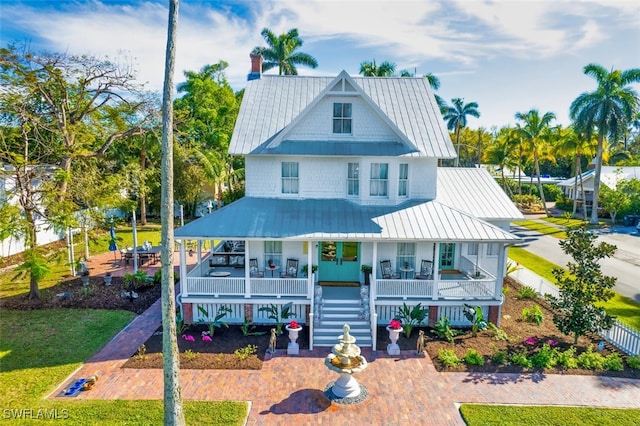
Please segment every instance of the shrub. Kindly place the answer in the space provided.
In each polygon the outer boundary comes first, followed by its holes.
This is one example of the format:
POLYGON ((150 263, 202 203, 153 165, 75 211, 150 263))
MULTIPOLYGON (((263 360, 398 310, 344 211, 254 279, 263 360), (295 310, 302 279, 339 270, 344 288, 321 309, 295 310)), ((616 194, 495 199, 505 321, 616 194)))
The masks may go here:
POLYGON ((503 330, 499 328, 494 324, 489 322, 488 325, 489 330, 494 333, 493 334, 493 338, 496 340, 508 341, 509 339, 507 333, 503 330))
POLYGON ((470 365, 484 365, 484 361, 483 357, 479 354, 477 350, 473 349, 468 349, 466 353, 463 358, 466 363, 470 365))
POLYGON ((200 355, 198 352, 194 352, 190 349, 187 349, 184 353, 184 355, 187 361, 191 361, 196 359, 200 355))
POLYGON ((557 365, 559 365, 566 369, 574 369, 578 367, 577 359, 575 358, 576 348, 573 346, 565 351, 558 351, 556 354, 557 365))
POLYGON ((402 321, 402 327, 406 337, 411 337, 412 329, 422 323, 427 316, 429 311, 428 307, 423 308, 420 303, 411 308, 404 303, 403 302, 403 306, 396 311, 396 317, 402 321))
POLYGON ((536 290, 531 287, 526 286, 522 285, 518 290, 517 298, 520 299, 536 299, 538 295, 537 294, 536 290))
POLYGON ((513 196, 513 200, 518 208, 529 210, 539 210, 543 209, 541 199, 537 195, 529 194, 517 195, 517 194, 513 196))
POLYGON ((557 356, 556 358, 557 351, 548 344, 544 344, 540 350, 529 358, 531 362, 533 367, 542 369, 554 367, 557 362, 557 356))
POLYGON ((513 364, 520 366, 524 368, 530 368, 532 367, 532 363, 529 359, 527 355, 527 351, 526 350, 522 350, 522 351, 515 353, 511 354, 510 359, 513 364))
POLYGON ((257 346, 255 345, 247 345, 246 347, 237 349, 234 352, 234 353, 240 361, 247 359, 250 356, 256 353, 257 353, 257 346))
POLYGON ((450 323, 448 317, 442 316, 435 324, 435 331, 432 331, 437 334, 439 338, 447 340, 450 344, 454 342, 453 337, 457 334, 456 331, 451 328, 450 323))
POLYGON ((438 353, 438 359, 442 362, 444 366, 448 368, 457 366, 461 364, 462 362, 457 356, 453 350, 449 349, 440 349, 438 353))
POLYGON ((146 357, 146 346, 143 344, 139 346, 135 355, 134 354, 134 358, 144 360, 146 357))
POLYGON ((640 369, 640 355, 636 355, 632 356, 628 356, 626 360, 627 364, 630 368, 636 369, 640 369))
POLYGON ((604 369, 604 364, 605 358, 599 353, 593 351, 592 345, 590 345, 585 352, 581 353, 577 358, 578 366, 586 369, 595 370, 600 370, 604 369))
POLYGON ((251 324, 249 320, 245 318, 245 320, 241 326, 241 330, 243 334, 243 336, 247 337, 248 336, 255 336, 262 335, 266 333, 265 331, 253 331, 255 330, 255 326, 251 324))
POLYGON ((509 359, 507 351, 503 350, 498 350, 494 345, 493 347, 493 352, 490 358, 493 363, 500 365, 507 365, 509 361, 509 359))
POLYGON ((605 357, 604 362, 604 368, 608 370, 615 371, 620 371, 624 370, 624 367, 621 356, 617 352, 613 352, 605 357))
POLYGON ((531 323, 535 323, 537 325, 541 325, 544 317, 539 305, 535 305, 531 308, 523 308, 522 313, 522 319, 527 322, 531 323))

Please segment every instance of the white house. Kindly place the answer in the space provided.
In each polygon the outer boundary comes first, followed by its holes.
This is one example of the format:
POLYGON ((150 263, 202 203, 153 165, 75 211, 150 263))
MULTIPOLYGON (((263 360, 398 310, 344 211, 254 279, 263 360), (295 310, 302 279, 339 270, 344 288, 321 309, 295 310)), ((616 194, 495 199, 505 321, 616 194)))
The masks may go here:
MULTIPOLYGON (((375 346, 376 325, 387 325, 401 305, 429 307, 428 323, 432 324, 445 315, 454 324, 464 324, 463 303, 482 306, 486 315, 493 323, 499 323, 507 247, 520 240, 508 231, 510 221, 523 218, 486 169, 438 168, 438 159, 456 156, 452 143, 426 78, 394 78, 352 77, 343 71, 337 77, 261 76, 259 58, 253 57, 252 69, 230 145, 229 154, 245 156, 246 196, 174 231, 177 241, 197 240, 197 256, 203 261, 188 273, 185 266, 180 269, 180 296, 186 322, 196 322, 202 318, 198 304, 212 314, 222 305, 232 308, 231 322, 269 323, 261 307, 292 302, 296 320, 310 327, 312 345, 332 346, 347 321, 361 346, 375 346), (211 253, 201 253, 204 241, 221 241, 211 253), (369 286, 361 270, 363 265, 373 265, 369 286)), ((186 264, 186 250, 182 243, 182 265, 186 264)))
MULTIPOLYGON (((601 166, 601 184, 615 190, 619 182, 634 179, 640 179, 640 167, 629 167, 607 166, 601 166)), ((580 176, 576 176, 559 182, 558 186, 562 189, 565 196, 572 200, 577 199, 580 206, 583 200, 580 180, 580 176)), ((591 208, 593 201, 593 194, 595 174, 595 168, 587 170, 581 176, 587 208, 591 208)))

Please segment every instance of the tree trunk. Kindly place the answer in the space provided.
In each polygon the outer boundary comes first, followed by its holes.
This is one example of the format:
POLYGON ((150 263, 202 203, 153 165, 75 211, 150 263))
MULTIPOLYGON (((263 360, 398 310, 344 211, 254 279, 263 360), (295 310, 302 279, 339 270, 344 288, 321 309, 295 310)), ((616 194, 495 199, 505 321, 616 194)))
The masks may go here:
MULTIPOLYGON (((147 223, 146 195, 145 191, 140 192, 140 221, 141 225, 146 225, 147 223)), ((145 177, 146 161, 146 150, 144 146, 145 141, 143 141, 143 145, 141 149, 140 160, 141 176, 145 177)), ((144 186, 146 187, 146 181, 144 186)))
POLYGON ((578 175, 578 171, 580 167, 580 162, 579 164, 580 159, 579 155, 576 155, 575 172, 576 173, 574 181, 574 185, 573 190, 574 188, 573 197, 573 202, 572 217, 575 217, 577 211, 577 207, 578 193, 577 194, 578 186, 578 181, 579 177, 578 175))
MULTIPOLYGON (((28 232, 29 236, 26 242, 26 250, 34 250, 37 246, 37 234, 35 222, 35 217, 32 211, 27 210, 26 217, 28 221, 28 232)), ((30 275, 30 280, 29 299, 39 300, 40 298, 39 284, 36 278, 32 272, 30 275)))
POLYGON ((597 225, 598 221, 598 202, 600 182, 601 175, 602 161, 603 146, 604 136, 602 129, 599 129, 600 134, 599 134, 597 150, 596 159, 596 164, 594 176, 594 180, 593 197, 591 217, 590 224, 597 225))
POLYGON ((534 150, 534 155, 535 171, 536 169, 538 187, 544 210, 547 217, 550 217, 550 215, 546 205, 546 202, 541 182, 539 165, 537 152, 538 151, 534 150))
POLYGON ((583 181, 581 171, 581 164, 580 167, 580 189, 582 198, 583 216, 583 220, 587 221, 587 214, 586 199, 586 195, 584 191, 583 181))
POLYGON ((455 160, 455 165, 453 166, 457 167, 459 166, 460 150, 460 140, 459 142, 460 136, 460 128, 458 123, 456 126, 456 141, 457 149, 456 147, 457 155, 457 156, 455 160))
POLYGON ((177 342, 175 292, 173 262, 174 235, 173 230, 173 140, 172 136, 173 118, 173 81, 175 62, 175 51, 179 4, 178 0, 170 0, 163 95, 162 122, 162 176, 161 221, 162 249, 161 253, 162 273, 162 299, 163 351, 164 394, 164 425, 186 425, 185 421, 179 377, 179 355, 177 342))

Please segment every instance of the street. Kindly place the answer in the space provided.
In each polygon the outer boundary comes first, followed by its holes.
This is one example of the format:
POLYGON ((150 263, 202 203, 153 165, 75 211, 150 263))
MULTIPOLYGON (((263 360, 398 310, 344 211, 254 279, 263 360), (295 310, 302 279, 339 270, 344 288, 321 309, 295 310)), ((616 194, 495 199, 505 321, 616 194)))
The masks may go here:
MULTIPOLYGON (((602 272, 606 275, 616 277, 617 281, 613 290, 640 303, 640 235, 631 228, 618 226, 607 232, 597 232, 598 242, 603 241, 615 245, 617 249, 614 256, 601 261, 602 272)), ((564 253, 560 247, 558 239, 520 226, 512 225, 510 230, 525 241, 519 246, 526 250, 560 266, 565 267, 568 262, 572 261, 571 257, 564 253)))

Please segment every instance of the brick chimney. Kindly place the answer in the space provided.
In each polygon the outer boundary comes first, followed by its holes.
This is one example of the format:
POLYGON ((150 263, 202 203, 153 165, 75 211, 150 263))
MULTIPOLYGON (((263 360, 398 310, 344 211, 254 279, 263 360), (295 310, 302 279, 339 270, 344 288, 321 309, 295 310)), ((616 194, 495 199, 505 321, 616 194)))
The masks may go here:
POLYGON ((261 54, 255 53, 250 53, 251 63, 251 71, 248 75, 247 80, 249 81, 253 80, 260 79, 262 74, 262 66, 263 58, 261 54))

